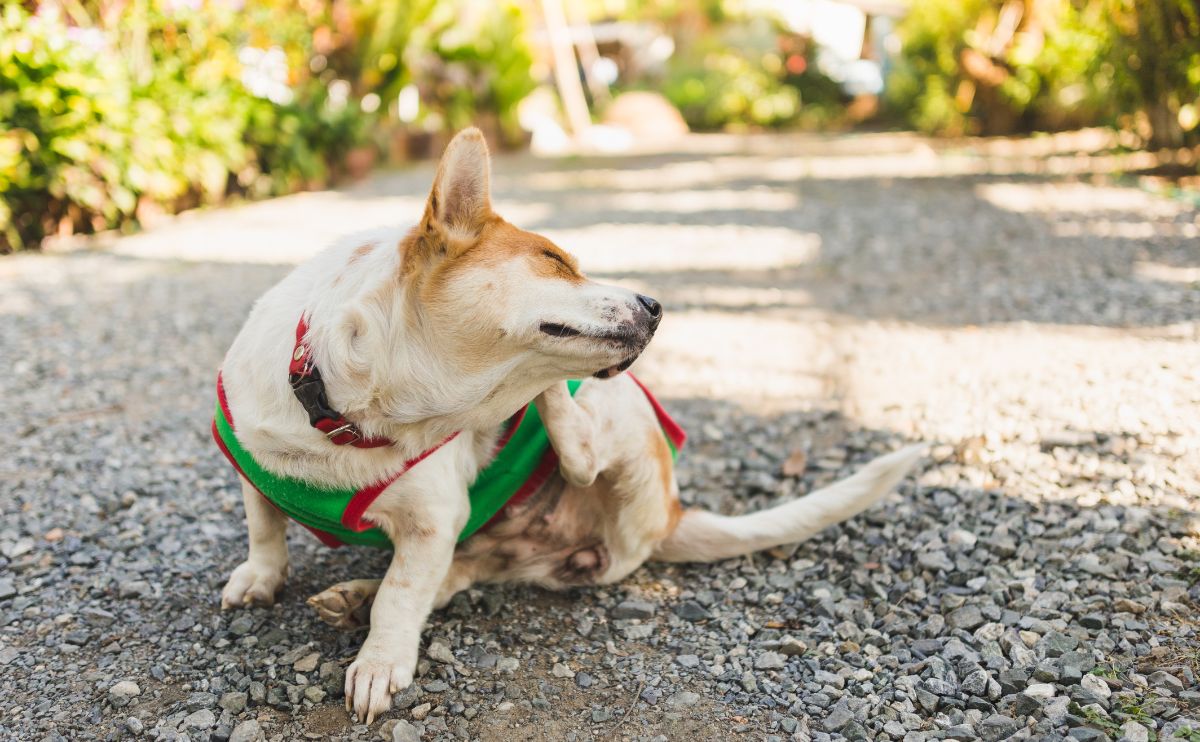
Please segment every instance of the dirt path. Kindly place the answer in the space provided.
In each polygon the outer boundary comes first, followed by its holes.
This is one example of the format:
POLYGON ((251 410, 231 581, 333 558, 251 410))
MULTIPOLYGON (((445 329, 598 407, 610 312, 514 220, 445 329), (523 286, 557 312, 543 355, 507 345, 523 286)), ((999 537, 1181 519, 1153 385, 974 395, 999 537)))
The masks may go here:
POLYGON ((405 739, 405 733, 489 739, 693 738, 880 738, 1122 737, 1155 730, 1164 739, 1199 716, 1200 641, 1194 620, 1200 569, 1200 216, 1189 202, 1155 195, 1110 177, 1112 158, 1074 154, 1071 137, 942 147, 906 135, 697 139, 680 153, 555 161, 512 155, 496 162, 496 208, 517 225, 543 232, 579 256, 587 272, 661 298, 668 314, 639 371, 693 434, 679 471, 688 502, 728 511, 758 508, 844 475, 869 456, 916 438, 934 444, 927 469, 880 508, 792 550, 706 567, 648 567, 620 586, 555 595, 520 587, 472 590, 434 617, 427 636, 450 649, 456 664, 423 660, 418 686, 379 727, 352 726, 341 706, 339 676, 361 639, 317 624, 302 599, 336 580, 383 572, 382 554, 324 549, 293 533, 294 576, 276 608, 224 615, 216 609, 219 586, 245 549, 239 496, 207 433, 213 372, 255 297, 336 234, 417 218, 433 167, 380 176, 357 187, 184 217, 96 252, 15 256, 0 260, 0 394, 10 410, 0 484, 0 739, 215 738, 405 739))

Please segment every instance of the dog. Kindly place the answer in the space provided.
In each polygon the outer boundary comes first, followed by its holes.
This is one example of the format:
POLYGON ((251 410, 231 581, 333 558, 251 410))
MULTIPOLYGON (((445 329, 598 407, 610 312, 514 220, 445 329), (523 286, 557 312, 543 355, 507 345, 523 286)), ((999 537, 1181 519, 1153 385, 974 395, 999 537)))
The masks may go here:
POLYGON ((916 446, 877 458, 851 477, 799 499, 758 513, 732 517, 681 507, 672 461, 686 435, 627 369, 648 345, 662 317, 662 306, 651 298, 586 279, 574 258, 551 241, 507 223, 491 208, 489 151, 479 130, 469 128, 452 139, 440 162, 421 220, 408 232, 383 232, 335 245, 294 270, 257 302, 220 367, 214 436, 241 478, 249 537, 249 555, 232 573, 222 592, 222 608, 272 604, 288 573, 287 520, 298 520, 328 544, 359 543, 392 548, 391 562, 381 580, 357 580, 333 586, 309 600, 324 620, 341 627, 369 621, 369 633, 345 677, 346 706, 368 723, 390 707, 391 696, 412 683, 423 625, 431 611, 474 583, 520 581, 553 588, 618 582, 647 561, 712 562, 802 540, 865 509, 893 489, 921 456, 916 446))

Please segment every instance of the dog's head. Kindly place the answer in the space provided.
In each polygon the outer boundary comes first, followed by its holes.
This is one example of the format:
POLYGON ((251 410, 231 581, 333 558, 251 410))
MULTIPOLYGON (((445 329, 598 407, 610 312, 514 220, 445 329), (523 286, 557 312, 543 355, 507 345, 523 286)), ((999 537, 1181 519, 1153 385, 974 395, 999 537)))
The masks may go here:
POLYGON ((574 257, 546 238, 511 225, 492 211, 489 191, 490 167, 487 145, 477 128, 458 133, 442 158, 421 222, 406 242, 402 273, 411 291, 426 339, 454 362, 455 369, 469 375, 496 375, 523 382, 518 385, 544 388, 555 381, 592 375, 605 378, 622 372, 645 350, 661 319, 663 309, 657 301, 628 290, 591 281, 582 274, 574 257))

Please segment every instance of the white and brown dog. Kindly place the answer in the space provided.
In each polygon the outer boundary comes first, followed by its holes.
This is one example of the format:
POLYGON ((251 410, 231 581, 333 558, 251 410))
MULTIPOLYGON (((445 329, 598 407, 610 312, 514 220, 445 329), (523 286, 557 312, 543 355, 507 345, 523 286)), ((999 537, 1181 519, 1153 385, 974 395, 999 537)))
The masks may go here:
POLYGON ((347 706, 368 722, 390 707, 390 696, 412 683, 422 627, 431 610, 474 583, 519 580, 552 588, 619 581, 647 560, 715 561, 802 540, 867 508, 895 486, 920 456, 916 446, 879 458, 853 476, 801 499, 758 513, 733 518, 681 507, 672 464, 682 433, 633 377, 621 373, 645 348, 661 319, 661 305, 648 297, 586 280, 572 257, 548 240, 508 224, 490 209, 488 150, 479 131, 471 129, 454 138, 441 161, 424 214, 416 228, 331 247, 293 272, 260 299, 224 360, 214 433, 241 476, 249 533, 249 557, 234 570, 222 593, 222 607, 272 603, 289 570, 285 530, 290 515, 329 542, 376 543, 394 549, 384 578, 339 584, 309 600, 328 622, 348 626, 369 607, 370 631, 345 680, 347 706))

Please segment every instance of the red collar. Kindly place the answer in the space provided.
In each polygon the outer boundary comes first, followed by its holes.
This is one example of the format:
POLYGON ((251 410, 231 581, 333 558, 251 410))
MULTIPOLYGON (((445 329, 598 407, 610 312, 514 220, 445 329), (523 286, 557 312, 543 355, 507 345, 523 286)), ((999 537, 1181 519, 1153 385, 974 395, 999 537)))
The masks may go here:
POLYGON ((374 448, 391 445, 394 441, 381 437, 365 437, 356 425, 330 406, 322 378, 311 357, 312 353, 306 339, 308 327, 303 314, 296 327, 296 339, 289 366, 289 382, 295 395, 309 415, 310 425, 323 433, 335 445, 351 445, 358 448, 374 448))

